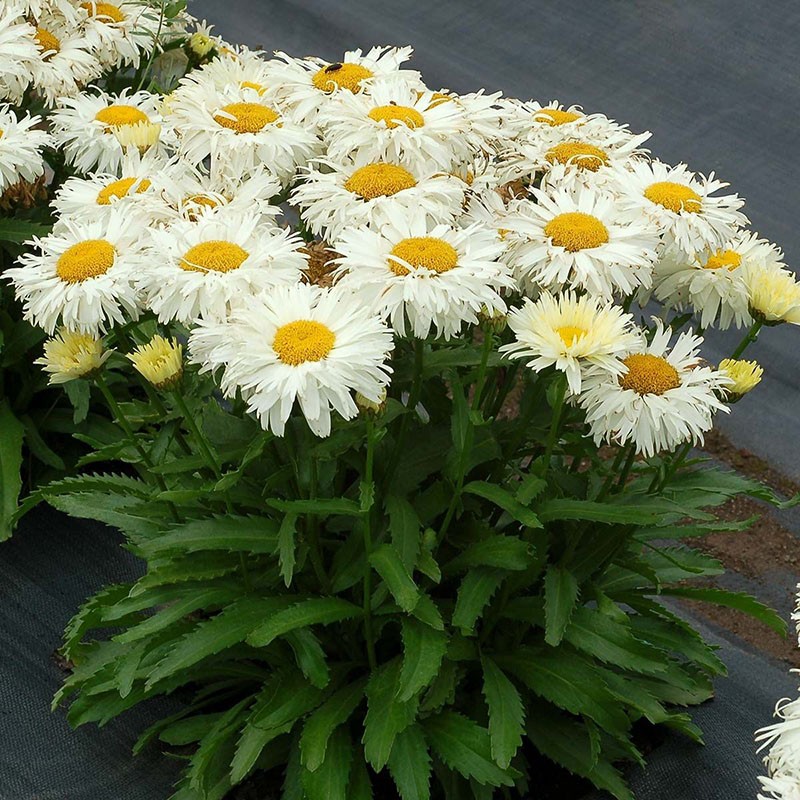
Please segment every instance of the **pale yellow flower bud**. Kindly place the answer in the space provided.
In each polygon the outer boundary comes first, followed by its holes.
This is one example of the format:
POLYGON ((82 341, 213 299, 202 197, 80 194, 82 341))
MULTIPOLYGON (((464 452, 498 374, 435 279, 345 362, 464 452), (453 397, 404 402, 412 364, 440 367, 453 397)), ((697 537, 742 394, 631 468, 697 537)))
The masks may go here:
POLYGON ((57 334, 48 340, 44 346, 44 355, 34 362, 42 366, 49 375, 49 384, 62 384, 78 378, 87 377, 99 370, 112 352, 105 350, 102 340, 89 334, 73 332, 66 329, 60 329, 57 334))
POLYGON ((159 335, 155 335, 147 344, 137 346, 127 357, 132 363, 135 369, 149 382, 159 389, 166 389, 174 387, 180 380, 183 373, 182 346, 175 340, 169 340, 159 335))
POLYGON ((201 31, 196 31, 188 40, 189 47, 192 52, 200 58, 205 57, 215 46, 214 41, 209 35, 201 31))
POLYGON ((768 325, 772 325, 787 322, 800 325, 800 286, 797 282, 793 273, 784 269, 767 266, 758 266, 745 271, 744 278, 747 288, 751 313, 757 319, 761 319, 768 325))
POLYGON ((751 391, 761 380, 763 373, 763 369, 756 361, 725 359, 719 363, 719 370, 727 375, 733 383, 726 387, 726 392, 736 399, 751 391))
POLYGON ((147 121, 142 121, 136 123, 117 126, 112 129, 113 134, 125 149, 136 147, 142 154, 159 141, 161 133, 161 125, 147 121))
POLYGON ((385 388, 381 390, 381 396, 378 402, 369 399, 358 391, 355 396, 355 402, 361 413, 365 416, 377 417, 385 411, 387 394, 385 388))

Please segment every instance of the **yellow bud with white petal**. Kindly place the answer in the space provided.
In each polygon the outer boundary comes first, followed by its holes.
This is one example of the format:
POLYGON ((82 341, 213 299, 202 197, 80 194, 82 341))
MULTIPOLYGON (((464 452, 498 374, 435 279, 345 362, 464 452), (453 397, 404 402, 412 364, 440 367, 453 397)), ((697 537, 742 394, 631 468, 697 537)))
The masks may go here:
POLYGON ((374 418, 379 416, 385 411, 387 395, 386 389, 382 387, 379 399, 376 401, 371 400, 358 391, 355 395, 355 401, 356 405, 363 416, 369 418, 374 418))
POLYGON ((215 46, 214 40, 207 34, 201 31, 197 31, 189 37, 188 44, 189 48, 194 54, 200 58, 204 58, 215 46))
POLYGON ((159 141, 161 134, 161 125, 146 120, 111 128, 111 132, 125 149, 135 148, 142 154, 159 141))
POLYGON ((732 382, 726 389, 729 399, 734 402, 753 389, 760 383, 763 375, 763 368, 755 361, 731 359, 725 359, 719 363, 719 370, 725 374, 732 382))
POLYGON ((132 362, 135 369, 150 383, 158 389, 167 389, 172 388, 178 384, 183 374, 183 347, 174 339, 170 340, 156 334, 148 343, 136 347, 127 357, 132 362))
POLYGON ((61 384, 80 378, 87 378, 99 370, 112 352, 105 350, 102 339, 86 333, 79 333, 62 328, 44 344, 44 355, 34 362, 44 367, 45 372, 50 373, 49 381, 50 385, 61 384))
POLYGON ((754 318, 762 320, 766 325, 775 325, 785 322, 800 324, 800 286, 793 273, 787 269, 758 265, 745 271, 743 276, 747 287, 750 309, 754 318))

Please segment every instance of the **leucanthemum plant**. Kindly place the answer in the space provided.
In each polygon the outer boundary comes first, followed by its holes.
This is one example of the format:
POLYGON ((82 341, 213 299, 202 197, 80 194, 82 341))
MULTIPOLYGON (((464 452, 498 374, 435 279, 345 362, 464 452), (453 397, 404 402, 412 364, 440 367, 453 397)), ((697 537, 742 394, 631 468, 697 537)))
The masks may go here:
POLYGON ((91 448, 76 471, 39 489, 30 500, 117 526, 145 566, 141 579, 108 587, 87 602, 67 629, 63 653, 73 668, 57 698, 72 724, 104 723, 150 697, 173 695, 177 710, 144 732, 136 747, 176 748, 186 764, 174 800, 221 800, 240 783, 284 800, 524 798, 537 789, 547 760, 622 800, 630 799, 622 762, 643 760, 641 730, 660 724, 700 741, 686 708, 708 699, 725 665, 684 618, 678 599, 714 602, 744 610, 782 632, 785 622, 754 598, 706 586, 722 565, 682 540, 747 525, 726 520, 715 508, 740 493, 786 504, 758 483, 712 466, 695 451, 718 417, 759 387, 763 370, 743 356, 765 326, 800 323, 800 288, 776 248, 743 229, 742 201, 715 179, 653 161, 642 145, 649 136, 578 107, 432 89, 407 65, 410 47, 351 51, 338 62, 265 55, 222 42, 203 24, 182 40, 167 38, 133 57, 126 27, 136 1, 89 4, 71 24, 98 61, 119 36, 119 71, 139 62, 138 79, 59 98, 51 120, 62 149, 59 184, 48 195, 54 228, 31 239, 5 277, 23 316, 51 336, 38 355, 44 381, 64 386, 77 409, 91 407, 99 422, 78 441, 91 448), (703 360, 706 327, 744 326, 740 345, 718 366, 703 360), (146 64, 177 48, 192 69, 167 87, 147 80, 146 64), (655 321, 640 305, 651 296, 665 304, 655 321))

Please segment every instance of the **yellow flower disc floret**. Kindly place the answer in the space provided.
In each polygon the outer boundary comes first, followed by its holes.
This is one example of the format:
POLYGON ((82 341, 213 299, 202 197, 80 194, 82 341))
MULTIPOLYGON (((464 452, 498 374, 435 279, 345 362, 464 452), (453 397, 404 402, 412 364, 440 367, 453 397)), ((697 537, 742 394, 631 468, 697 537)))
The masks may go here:
POLYGON ((43 28, 37 28, 34 38, 43 52, 49 54, 44 57, 44 60, 49 60, 52 56, 60 51, 60 39, 49 31, 43 28))
MULTIPOLYGON (((95 202, 100 205, 110 205, 113 200, 119 199, 127 196, 133 186, 139 178, 131 177, 120 179, 109 184, 99 191, 95 202)), ((149 189, 151 185, 150 181, 146 179, 142 179, 139 183, 136 189, 135 194, 143 193, 149 189)))
POLYGON ((238 269, 250 254, 236 243, 222 240, 210 240, 191 247, 180 260, 181 268, 188 271, 225 273, 238 269))
POLYGON ((584 328, 575 326, 568 325, 557 328, 556 330, 562 341, 567 347, 571 347, 580 339, 589 332, 584 328))
POLYGON ((373 77, 373 72, 360 64, 348 63, 333 63, 315 73, 311 80, 315 87, 323 92, 330 93, 339 88, 346 89, 354 93, 360 91, 363 80, 373 77))
POLYGON ((654 394, 661 395, 670 390, 680 386, 680 379, 677 370, 665 358, 647 353, 630 355, 622 360, 628 370, 619 380, 621 388, 635 390, 639 395, 654 394))
POLYGON ((726 250, 718 250, 709 256, 703 268, 714 270, 724 268, 732 271, 740 266, 742 262, 742 258, 740 254, 733 250, 728 249, 726 250))
POLYGON ((417 182, 413 175, 404 168, 394 164, 382 163, 375 163, 360 168, 353 172, 344 185, 345 189, 366 199, 374 199, 381 196, 391 196, 401 191, 416 186, 417 182))
POLYGON ((701 196, 687 185, 670 181, 661 181, 649 185, 644 192, 644 196, 650 201, 676 213, 682 212, 697 213, 701 210, 701 196))
MULTIPOLYGON (((390 250, 390 255, 402 260, 414 268, 423 268, 440 274, 451 270, 457 266, 458 256, 456 249, 446 241, 435 237, 412 237, 400 241, 390 250)), ((406 266, 389 257, 388 263, 389 269, 397 275, 402 276, 408 275, 410 271, 406 266)))
POLYGON ((423 115, 418 111, 411 107, 390 104, 373 108, 368 114, 369 118, 378 122, 384 122, 388 128, 395 128, 401 125, 404 125, 409 128, 418 128, 423 127, 425 123, 423 115))
POLYGON ((272 346, 278 357, 284 363, 295 367, 306 362, 316 362, 325 358, 333 348, 336 340, 335 334, 325 325, 319 322, 311 320, 298 320, 281 326, 276 331, 272 346))
POLYGON ((122 22, 126 19, 125 15, 118 6, 105 2, 83 2, 80 7, 87 11, 90 16, 107 23, 112 22, 117 23, 122 22))
POLYGON ((571 164, 583 169, 595 172, 608 163, 608 156, 605 151, 588 143, 576 141, 560 143, 549 149, 545 158, 551 163, 571 164))
POLYGON ((259 95, 263 95, 267 91, 267 87, 259 83, 254 82, 245 80, 240 83, 240 87, 256 91, 259 95))
POLYGON ((269 107, 258 103, 237 102, 225 106, 220 109, 221 113, 214 114, 214 120, 223 127, 233 130, 238 134, 259 132, 267 125, 279 119, 279 114, 269 107))
POLYGON ((582 116, 578 113, 552 108, 542 109, 534 114, 534 118, 537 122, 541 122, 553 127, 576 121, 582 116))
POLYGON ((67 249, 58 259, 56 267, 56 273, 62 281, 69 283, 78 283, 105 274, 114 264, 116 253, 114 246, 109 242, 103 239, 92 239, 76 243, 67 249))
POLYGON ((97 112, 94 119, 104 124, 106 132, 119 127, 149 122, 148 116, 142 111, 134 106, 127 104, 113 104, 97 112))
POLYGON ((553 244, 561 247, 570 252, 599 247, 609 241, 608 230, 602 221, 591 215, 581 212, 567 212, 556 216, 547 223, 544 228, 545 235, 551 238, 553 244))

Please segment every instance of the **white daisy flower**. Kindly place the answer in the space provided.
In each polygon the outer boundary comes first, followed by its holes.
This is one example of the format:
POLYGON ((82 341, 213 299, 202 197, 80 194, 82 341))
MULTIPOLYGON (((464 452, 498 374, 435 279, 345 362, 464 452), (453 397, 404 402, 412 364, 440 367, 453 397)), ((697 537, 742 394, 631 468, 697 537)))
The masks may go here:
POLYGON ((336 287, 328 290, 309 285, 298 284, 290 287, 279 287, 258 297, 246 298, 223 323, 203 322, 190 333, 189 348, 191 358, 203 372, 221 370, 220 385, 225 396, 234 397, 238 391, 247 403, 248 410, 257 416, 263 428, 281 437, 296 401, 311 430, 318 436, 329 436, 331 429, 331 411, 335 410, 343 419, 351 419, 359 413, 351 393, 357 392, 376 404, 383 397, 391 369, 385 362, 393 346, 391 331, 376 317, 365 313, 364 307, 351 294, 336 287))
POLYGON ((374 47, 365 54, 359 49, 346 52, 340 62, 329 63, 317 58, 295 59, 282 52, 276 52, 277 59, 269 62, 274 68, 281 86, 281 95, 290 105, 300 123, 306 126, 315 126, 319 109, 326 104, 329 97, 339 91, 348 91, 353 93, 370 92, 378 85, 386 83, 409 86, 425 91, 418 71, 401 69, 401 65, 410 58, 413 51, 412 47, 374 47))
POLYGON ((330 240, 337 238, 347 228, 382 224, 392 219, 392 214, 407 214, 418 210, 436 222, 448 222, 460 213, 464 203, 466 187, 463 181, 451 175, 434 171, 417 171, 411 166, 388 162, 377 162, 356 164, 325 162, 326 171, 313 165, 302 184, 294 190, 291 200, 301 208, 304 221, 312 232, 330 240))
POLYGON ((378 85, 369 93, 338 92, 320 111, 319 123, 324 132, 328 159, 341 162, 348 158, 365 161, 390 161, 413 165, 419 169, 434 168, 449 171, 471 160, 472 148, 468 139, 469 127, 463 108, 448 98, 436 98, 432 92, 419 92, 409 87, 378 85))
POLYGON ((36 129, 42 122, 41 117, 28 115, 18 120, 16 115, 8 106, 0 105, 0 195, 7 188, 21 180, 33 181, 44 173, 44 162, 40 151, 50 143, 50 137, 45 131, 36 129))
POLYGON ((33 71, 40 58, 40 49, 35 39, 36 29, 26 21, 24 6, 17 2, 4 3, 0 9, 0 100, 7 100, 18 105, 22 100, 24 92, 31 80, 33 71))
POLYGON ((508 230, 505 221, 508 210, 501 194, 492 184, 476 189, 473 183, 473 189, 470 193, 464 213, 458 218, 458 222, 463 226, 471 225, 476 223, 493 230, 505 241, 508 235, 508 230))
POLYGON ((580 400, 596 444, 606 441, 623 445, 633 441, 637 453, 650 457, 663 450, 673 451, 680 444, 702 442, 704 433, 712 427, 712 417, 717 410, 730 411, 719 399, 731 382, 726 373, 706 367, 698 352, 703 340, 687 331, 680 335, 673 348, 669 350, 671 331, 656 320, 656 329, 651 344, 642 336, 639 344, 622 359, 624 373, 617 377, 604 370, 585 374, 580 400))
POLYGON ((753 324, 749 309, 749 295, 744 276, 745 270, 763 267, 782 268, 782 254, 775 246, 753 233, 741 231, 721 248, 688 256, 678 247, 670 247, 656 266, 654 274, 654 296, 668 307, 680 310, 691 308, 700 318, 700 326, 707 328, 715 324, 724 331, 733 324, 739 328, 753 324))
POLYGON ((545 292, 535 301, 525 298, 523 307, 510 311, 507 324, 515 334, 516 340, 501 347, 500 352, 513 359, 527 359, 526 366, 537 373, 552 366, 566 375, 570 394, 580 394, 584 377, 589 369, 597 369, 614 379, 625 371, 619 357, 637 344, 639 338, 631 331, 632 315, 623 312, 619 306, 606 303, 599 297, 577 296, 571 291, 558 296, 545 292))
POLYGON ((307 264, 306 258, 299 250, 304 244, 299 237, 264 221, 260 214, 228 206, 203 215, 197 221, 179 220, 166 229, 151 229, 150 264, 139 275, 137 283, 144 295, 146 304, 163 323, 175 320, 189 326, 201 319, 224 319, 235 299, 283 284, 298 283, 307 264))
POLYGON ((143 230, 137 222, 120 212, 106 219, 79 223, 69 220, 62 220, 46 238, 33 240, 37 252, 24 253, 18 260, 20 266, 6 271, 5 275, 14 285, 17 299, 23 303, 25 319, 52 334, 58 324, 76 332, 98 334, 138 316, 139 310, 138 294, 134 286, 134 277, 147 267, 147 257, 142 247, 143 230))
POLYGON ((279 82, 272 61, 265 61, 259 53, 242 46, 239 52, 216 58, 187 74, 184 80, 184 85, 197 84, 209 85, 219 92, 231 87, 249 88, 262 95, 269 90, 274 90, 279 82))
POLYGON ((44 344, 44 355, 33 362, 43 367, 43 371, 49 374, 48 384, 53 385, 63 384, 79 378, 87 378, 100 369, 113 352, 105 349, 102 339, 87 333, 79 333, 63 328, 44 344))
POLYGON ((91 46, 79 28, 72 25, 62 16, 54 13, 47 13, 38 18, 34 39, 38 50, 38 57, 32 67, 32 85, 51 107, 58 100, 77 95, 86 84, 102 74, 102 66, 92 51, 91 46))
POLYGON ((667 244, 675 244, 686 252, 691 253, 722 247, 733 236, 737 229, 749 223, 746 216, 739 210, 745 202, 736 195, 711 196, 729 184, 714 179, 713 173, 706 177, 692 172, 683 164, 672 167, 660 162, 633 161, 626 170, 618 170, 616 184, 620 195, 619 204, 631 219, 646 218, 660 230, 667 244))
POLYGON ((499 293, 515 286, 508 269, 501 261, 504 245, 495 232, 478 225, 463 228, 431 223, 421 213, 397 217, 377 230, 349 228, 333 244, 333 249, 342 255, 334 275, 339 278, 337 285, 350 290, 367 306, 389 321, 393 328, 403 336, 409 328, 414 337, 426 338, 433 328, 437 336, 451 337, 459 332, 464 322, 475 324, 482 309, 494 313, 505 313, 506 306, 499 293))
POLYGON ((188 16, 182 13, 170 18, 162 14, 159 8, 146 0, 119 0, 115 3, 88 0, 80 4, 87 16, 82 28, 87 40, 95 53, 104 65, 115 67, 126 65, 138 68, 142 55, 150 56, 158 42, 162 45, 184 31, 188 16))
POLYGON ((64 18, 65 22, 72 26, 78 26, 84 17, 80 5, 72 0, 12 0, 20 9, 20 13, 32 19, 37 19, 49 13, 54 13, 64 18))
POLYGON ((650 285, 653 264, 659 242, 657 230, 645 220, 630 221, 620 216, 615 198, 609 194, 578 186, 574 191, 558 190, 548 193, 535 189, 531 191, 537 202, 526 200, 512 201, 504 224, 518 244, 513 247, 510 257, 520 283, 530 291, 544 288, 555 291, 565 288, 581 289, 606 298, 612 298, 615 293, 630 295, 640 287, 650 285))
POLYGON ((208 81, 184 81, 171 97, 169 118, 179 132, 179 149, 183 157, 197 165, 210 157, 212 169, 229 169, 234 164, 243 169, 254 169, 260 165, 266 168, 285 184, 293 178, 300 164, 305 164, 318 147, 317 137, 298 125, 276 104, 274 95, 265 93, 261 89, 240 85, 217 89, 208 81))
MULTIPOLYGON (((76 97, 63 99, 61 108, 54 112, 50 118, 56 143, 63 148, 68 163, 74 165, 78 171, 86 173, 95 170, 104 173, 119 173, 127 149, 117 136, 121 130, 145 123, 149 125, 160 125, 162 120, 159 111, 160 100, 158 96, 145 91, 130 93, 126 89, 117 96, 100 91, 91 94, 83 93, 76 97)), ((167 137, 162 137, 151 149, 154 156, 164 156, 168 149, 167 137)))
POLYGON ((125 154, 120 165, 119 176, 115 173, 94 173, 85 178, 71 177, 64 182, 55 195, 52 205, 60 218, 86 219, 103 219, 119 211, 136 216, 144 227, 169 217, 158 189, 159 174, 166 164, 158 155, 151 152, 142 157, 135 148, 125 154))
POLYGON ((507 101, 502 97, 500 92, 486 94, 484 90, 460 95, 443 91, 434 93, 433 102, 445 102, 447 98, 462 108, 467 118, 471 146, 476 150, 495 152, 502 150, 510 137, 513 114, 507 101))

